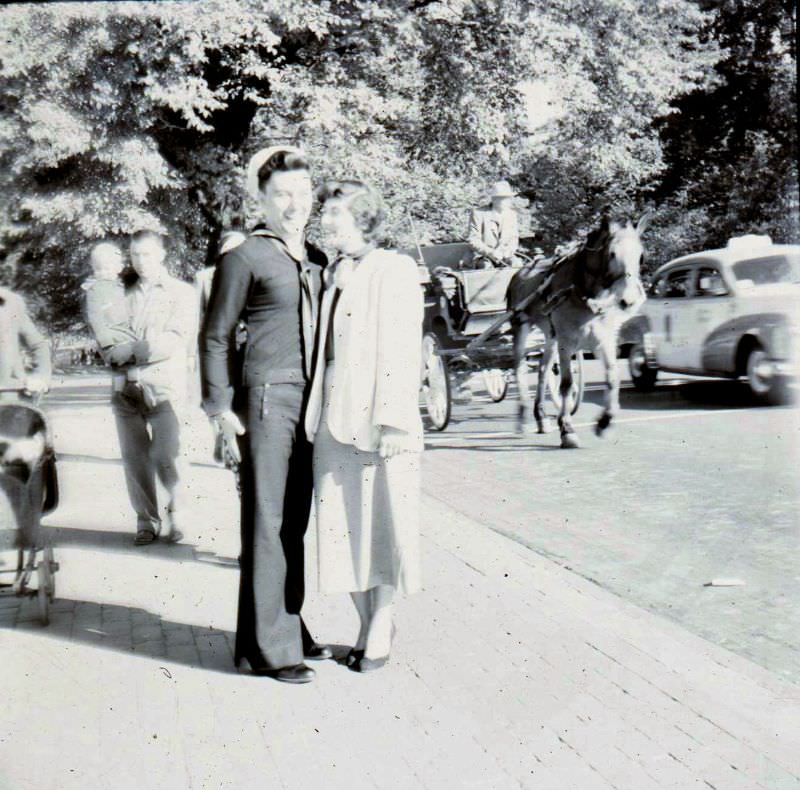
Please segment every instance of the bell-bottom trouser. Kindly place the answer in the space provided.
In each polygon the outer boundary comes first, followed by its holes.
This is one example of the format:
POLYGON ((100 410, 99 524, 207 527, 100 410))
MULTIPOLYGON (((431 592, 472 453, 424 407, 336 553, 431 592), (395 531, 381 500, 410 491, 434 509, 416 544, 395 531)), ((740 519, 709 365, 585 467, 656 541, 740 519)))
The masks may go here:
POLYGON ((240 440, 242 459, 240 467, 241 497, 241 569, 235 659, 252 659, 274 669, 296 665, 303 661, 304 649, 314 643, 300 617, 305 591, 304 568, 304 537, 309 522, 312 492, 311 444, 306 439, 303 421, 307 385, 300 383, 280 383, 251 387, 244 392, 242 408, 246 433, 240 440))

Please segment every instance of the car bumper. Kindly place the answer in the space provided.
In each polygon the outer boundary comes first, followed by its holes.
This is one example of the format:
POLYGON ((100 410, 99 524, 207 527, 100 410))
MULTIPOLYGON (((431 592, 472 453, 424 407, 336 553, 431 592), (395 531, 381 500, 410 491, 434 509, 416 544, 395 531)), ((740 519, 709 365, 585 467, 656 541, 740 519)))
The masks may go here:
POLYGON ((795 361, 779 360, 781 361, 770 360, 769 364, 770 364, 773 376, 778 376, 783 378, 800 379, 800 361, 795 361))

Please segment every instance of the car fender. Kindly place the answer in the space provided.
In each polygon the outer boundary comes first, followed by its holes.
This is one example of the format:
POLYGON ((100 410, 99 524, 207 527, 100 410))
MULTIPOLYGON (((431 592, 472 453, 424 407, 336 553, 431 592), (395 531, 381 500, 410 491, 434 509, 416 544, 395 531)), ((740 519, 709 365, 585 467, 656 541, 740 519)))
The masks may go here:
POLYGON ((788 325, 786 314, 775 312, 764 312, 736 317, 717 326, 704 340, 702 351, 702 364, 704 370, 735 375, 738 371, 738 350, 743 337, 754 337, 769 354, 773 332, 776 328, 788 325))

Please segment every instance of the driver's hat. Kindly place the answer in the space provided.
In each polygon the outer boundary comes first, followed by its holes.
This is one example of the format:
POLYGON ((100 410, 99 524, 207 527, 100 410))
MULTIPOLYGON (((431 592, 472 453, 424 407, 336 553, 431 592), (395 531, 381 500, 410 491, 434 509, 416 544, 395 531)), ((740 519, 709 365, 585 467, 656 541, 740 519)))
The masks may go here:
POLYGON ((517 193, 512 188, 510 184, 507 180, 500 180, 493 184, 490 194, 490 198, 516 197, 517 193))

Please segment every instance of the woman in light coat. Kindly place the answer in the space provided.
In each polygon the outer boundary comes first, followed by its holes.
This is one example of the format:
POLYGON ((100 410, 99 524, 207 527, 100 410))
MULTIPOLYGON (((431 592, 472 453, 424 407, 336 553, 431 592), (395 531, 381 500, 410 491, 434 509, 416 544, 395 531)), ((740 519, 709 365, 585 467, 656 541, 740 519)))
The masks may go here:
POLYGON ((306 432, 314 444, 314 482, 318 532, 319 587, 321 592, 350 592, 362 622, 355 645, 348 655, 348 665, 359 673, 381 667, 388 659, 393 634, 392 605, 396 593, 413 593, 420 588, 419 545, 420 455, 423 443, 418 397, 420 376, 423 299, 415 263, 411 258, 374 246, 384 214, 380 195, 360 180, 328 183, 320 192, 322 207, 321 226, 327 248, 339 256, 326 270, 315 367, 306 419, 306 432))

